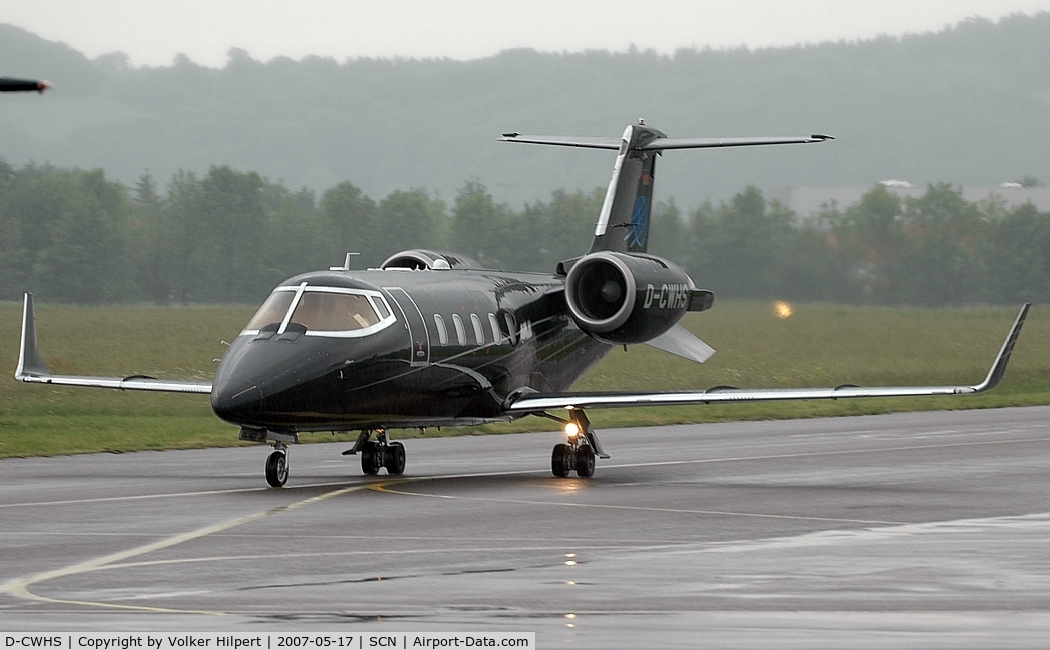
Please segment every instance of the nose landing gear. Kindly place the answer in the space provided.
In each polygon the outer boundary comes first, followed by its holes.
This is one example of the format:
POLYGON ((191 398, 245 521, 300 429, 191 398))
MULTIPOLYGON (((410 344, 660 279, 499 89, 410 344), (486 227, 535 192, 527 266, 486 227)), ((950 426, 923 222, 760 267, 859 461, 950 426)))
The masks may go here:
POLYGON ((270 453, 265 462, 265 477, 268 484, 272 487, 279 488, 284 486, 288 477, 288 472, 287 449, 283 442, 277 441, 274 445, 274 451, 270 453))
POLYGON ((288 449, 287 444, 295 444, 299 442, 297 432, 277 432, 258 428, 242 427, 238 436, 240 440, 259 443, 272 443, 274 451, 269 454, 265 462, 264 472, 267 483, 272 487, 279 488, 284 486, 288 478, 288 449))

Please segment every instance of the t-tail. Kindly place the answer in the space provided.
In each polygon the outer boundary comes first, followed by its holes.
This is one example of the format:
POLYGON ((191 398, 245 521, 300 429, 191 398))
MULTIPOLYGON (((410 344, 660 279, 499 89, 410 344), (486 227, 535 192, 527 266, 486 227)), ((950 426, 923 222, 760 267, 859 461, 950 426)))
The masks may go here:
POLYGON ((502 141, 615 150, 617 154, 611 179, 596 224, 593 242, 586 256, 559 262, 556 274, 565 277, 564 297, 568 313, 579 328, 598 340, 617 345, 644 343, 700 363, 715 353, 712 348, 677 323, 686 312, 706 310, 712 306, 714 297, 711 291, 697 288, 686 272, 674 262, 647 254, 652 208, 656 157, 669 149, 703 148, 824 142, 831 136, 756 138, 672 138, 639 120, 637 124, 628 125, 620 138, 592 137, 525 136, 518 133, 503 133, 502 141))
POLYGON ((669 149, 704 148, 824 142, 832 137, 825 135, 790 137, 712 138, 671 138, 659 130, 646 125, 640 118, 637 124, 628 125, 620 138, 594 137, 529 136, 516 133, 504 133, 500 139, 504 141, 617 150, 612 176, 596 224, 594 238, 589 253, 604 251, 628 253, 643 253, 647 251, 652 208, 655 165, 656 156, 669 149))

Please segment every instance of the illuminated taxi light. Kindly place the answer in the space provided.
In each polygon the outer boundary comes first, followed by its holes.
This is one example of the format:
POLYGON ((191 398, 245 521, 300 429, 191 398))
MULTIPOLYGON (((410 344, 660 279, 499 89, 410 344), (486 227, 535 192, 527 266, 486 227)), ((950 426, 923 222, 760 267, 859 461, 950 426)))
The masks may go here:
POLYGON ((578 436, 580 432, 579 426, 574 423, 570 422, 565 425, 564 430, 567 436, 571 438, 578 436))
POLYGON ((790 318, 793 314, 793 308, 789 303, 782 301, 778 301, 774 303, 774 312, 777 317, 783 319, 790 318))

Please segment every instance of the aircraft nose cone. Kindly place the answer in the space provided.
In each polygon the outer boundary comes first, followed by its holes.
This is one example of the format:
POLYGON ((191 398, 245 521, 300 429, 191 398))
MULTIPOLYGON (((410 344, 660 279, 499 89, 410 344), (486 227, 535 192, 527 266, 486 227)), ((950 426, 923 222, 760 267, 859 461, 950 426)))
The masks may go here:
POLYGON ((254 384, 242 379, 230 379, 214 388, 211 397, 212 408, 217 417, 225 421, 237 424, 251 424, 259 413, 261 409, 263 397, 262 391, 254 384))

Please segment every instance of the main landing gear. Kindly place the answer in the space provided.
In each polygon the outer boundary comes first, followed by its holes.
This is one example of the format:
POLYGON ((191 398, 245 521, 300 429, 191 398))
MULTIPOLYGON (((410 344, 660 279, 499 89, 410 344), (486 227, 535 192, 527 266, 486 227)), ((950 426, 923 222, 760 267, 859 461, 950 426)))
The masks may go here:
POLYGON ((373 432, 369 430, 362 431, 354 447, 342 453, 345 455, 355 455, 360 451, 362 472, 367 475, 375 475, 384 467, 390 475, 403 475, 406 463, 406 453, 404 445, 400 442, 395 441, 389 442, 385 430, 380 429, 375 431, 376 435, 376 441, 369 440, 373 432))
POLYGON ((552 474, 557 477, 566 477, 574 470, 580 478, 590 478, 594 474, 597 456, 604 459, 609 458, 602 448, 593 427, 582 410, 575 409, 570 412, 570 419, 564 422, 564 430, 567 436, 567 443, 559 443, 552 449, 551 464, 552 474))

